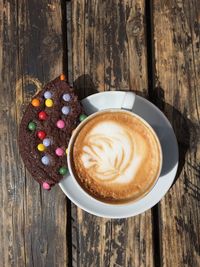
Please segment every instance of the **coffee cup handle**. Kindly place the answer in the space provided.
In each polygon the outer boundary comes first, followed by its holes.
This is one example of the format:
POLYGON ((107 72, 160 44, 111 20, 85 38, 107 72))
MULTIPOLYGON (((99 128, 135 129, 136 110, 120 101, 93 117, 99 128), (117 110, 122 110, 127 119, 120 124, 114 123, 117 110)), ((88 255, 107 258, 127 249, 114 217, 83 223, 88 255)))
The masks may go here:
POLYGON ((135 93, 131 92, 125 92, 124 98, 122 104, 121 109, 126 109, 124 110, 132 111, 133 109, 134 104, 135 100, 135 93))

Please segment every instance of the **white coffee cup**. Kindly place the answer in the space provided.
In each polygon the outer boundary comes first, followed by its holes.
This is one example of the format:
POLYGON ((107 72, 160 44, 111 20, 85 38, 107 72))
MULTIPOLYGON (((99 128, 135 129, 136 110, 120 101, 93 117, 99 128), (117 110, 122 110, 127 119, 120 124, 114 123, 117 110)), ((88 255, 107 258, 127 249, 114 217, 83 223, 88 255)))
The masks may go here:
MULTIPOLYGON (((124 111, 129 113, 141 120, 143 123, 147 125, 147 127, 151 129, 159 144, 160 144, 159 140, 155 132, 152 128, 144 119, 137 115, 132 113, 133 108, 135 100, 135 94, 132 92, 126 92, 124 96, 123 103, 122 101, 121 109, 117 108, 118 109, 109 109, 98 111, 89 116, 83 121, 80 123, 73 133, 70 140, 68 147, 68 168, 71 176, 73 180, 77 185, 82 192, 88 196, 92 198, 94 198, 92 196, 88 194, 78 182, 75 176, 74 171, 71 164, 72 160, 72 153, 74 142, 77 136, 77 135, 88 121, 89 120, 97 116, 97 115, 106 111, 112 112, 116 111, 120 111, 124 110, 124 111)), ((161 171, 162 165, 162 154, 161 152, 160 170, 156 179, 155 178, 155 183, 156 183, 161 171)), ((144 196, 143 194, 142 198, 144 196)), ((126 205, 126 204, 127 203, 123 204, 126 205)))

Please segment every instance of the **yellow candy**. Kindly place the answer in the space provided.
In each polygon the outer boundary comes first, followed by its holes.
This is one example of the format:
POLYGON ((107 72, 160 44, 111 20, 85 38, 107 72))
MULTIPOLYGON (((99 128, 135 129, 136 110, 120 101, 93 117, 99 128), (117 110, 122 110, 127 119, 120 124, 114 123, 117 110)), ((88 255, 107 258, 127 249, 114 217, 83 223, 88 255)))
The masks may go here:
POLYGON ((53 106, 53 102, 52 99, 46 99, 45 101, 45 105, 48 107, 52 107, 53 106))
POLYGON ((65 152, 66 152, 67 155, 68 153, 68 147, 65 152))
POLYGON ((42 144, 38 144, 37 149, 41 152, 45 150, 45 146, 42 144))

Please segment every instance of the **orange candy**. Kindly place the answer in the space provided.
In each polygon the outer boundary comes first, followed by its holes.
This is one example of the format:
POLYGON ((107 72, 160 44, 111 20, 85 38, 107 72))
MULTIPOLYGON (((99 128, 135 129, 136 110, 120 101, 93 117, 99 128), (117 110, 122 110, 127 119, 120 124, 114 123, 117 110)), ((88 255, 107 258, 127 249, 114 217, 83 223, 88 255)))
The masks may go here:
POLYGON ((60 76, 60 80, 65 80, 66 78, 64 74, 61 74, 60 76))
POLYGON ((33 102, 31 102, 34 107, 39 107, 40 106, 40 102, 38 98, 37 100, 36 98, 31 101, 33 102))

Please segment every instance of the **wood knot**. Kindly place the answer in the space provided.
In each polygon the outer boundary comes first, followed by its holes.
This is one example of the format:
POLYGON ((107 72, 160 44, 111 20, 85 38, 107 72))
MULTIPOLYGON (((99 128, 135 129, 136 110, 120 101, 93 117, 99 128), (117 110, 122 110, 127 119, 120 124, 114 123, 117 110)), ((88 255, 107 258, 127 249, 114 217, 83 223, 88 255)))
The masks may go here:
POLYGON ((129 21, 127 23, 127 34, 135 36, 138 36, 142 29, 142 19, 140 14, 138 14, 138 15, 129 21))
POLYGON ((35 85, 36 89, 35 95, 36 94, 41 90, 42 90, 42 84, 37 78, 29 76, 30 75, 25 75, 21 77, 16 83, 16 92, 18 92, 22 88, 24 84, 31 84, 35 85))

